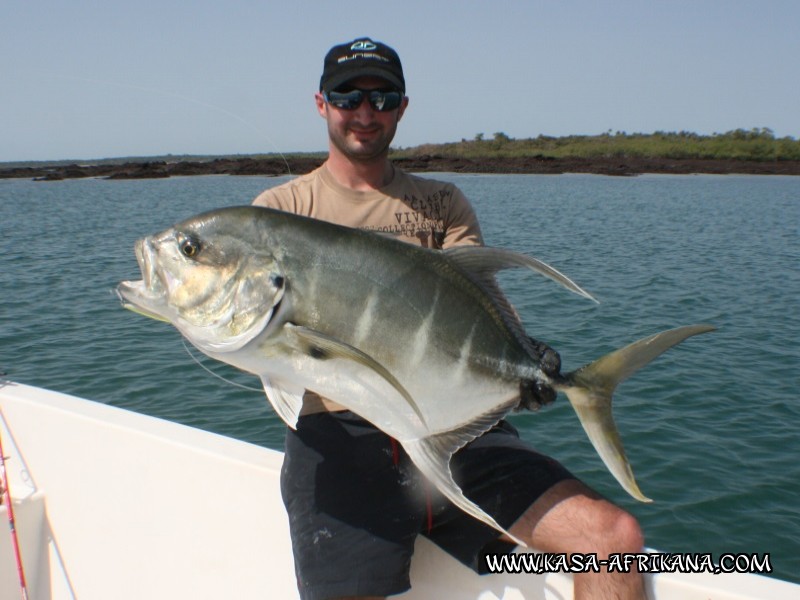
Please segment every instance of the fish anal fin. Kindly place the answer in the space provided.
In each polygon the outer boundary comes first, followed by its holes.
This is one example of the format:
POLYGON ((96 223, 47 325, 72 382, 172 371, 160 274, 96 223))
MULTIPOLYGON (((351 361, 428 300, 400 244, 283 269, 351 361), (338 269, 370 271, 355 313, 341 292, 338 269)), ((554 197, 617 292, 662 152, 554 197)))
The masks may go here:
POLYGON ((513 402, 493 410, 474 421, 456 429, 419 439, 401 442, 406 452, 425 477, 433 483, 440 492, 456 506, 463 511, 507 536, 519 545, 528 546, 525 542, 511 534, 479 506, 467 498, 452 476, 450 460, 455 452, 493 426, 518 401, 514 398, 513 402))

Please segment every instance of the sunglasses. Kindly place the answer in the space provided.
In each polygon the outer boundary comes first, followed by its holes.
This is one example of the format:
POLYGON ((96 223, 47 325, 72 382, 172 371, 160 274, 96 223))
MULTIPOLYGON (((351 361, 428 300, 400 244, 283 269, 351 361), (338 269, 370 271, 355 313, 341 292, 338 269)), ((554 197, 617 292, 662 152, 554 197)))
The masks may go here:
POLYGON ((339 109, 346 110, 354 110, 358 108, 366 97, 369 103, 374 110, 378 112, 387 112, 398 108, 401 104, 404 96, 401 92, 393 90, 370 90, 353 89, 346 91, 335 91, 324 92, 324 98, 327 103, 339 109))

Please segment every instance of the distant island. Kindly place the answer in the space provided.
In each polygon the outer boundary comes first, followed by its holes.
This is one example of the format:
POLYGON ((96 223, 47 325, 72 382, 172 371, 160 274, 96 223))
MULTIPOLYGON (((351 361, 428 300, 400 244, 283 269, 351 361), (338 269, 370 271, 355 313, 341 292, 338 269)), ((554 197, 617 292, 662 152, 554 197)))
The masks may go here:
MULTIPOLYGON (((391 159, 408 172, 430 172, 540 174, 582 173, 627 176, 649 173, 672 174, 735 174, 800 175, 800 142, 791 137, 776 138, 770 129, 738 130, 706 136, 688 132, 657 132, 650 134, 606 133, 594 136, 540 137, 516 140, 499 131, 489 139, 479 133, 471 140, 440 144, 427 144, 411 148, 391 150, 391 159)), ((75 178, 139 179, 202 175, 255 175, 259 176, 298 175, 311 171, 325 160, 325 153, 283 154, 219 156, 169 156, 140 158, 106 159, 86 162, 64 161, 0 164, 0 178, 26 178, 45 181, 75 178)))

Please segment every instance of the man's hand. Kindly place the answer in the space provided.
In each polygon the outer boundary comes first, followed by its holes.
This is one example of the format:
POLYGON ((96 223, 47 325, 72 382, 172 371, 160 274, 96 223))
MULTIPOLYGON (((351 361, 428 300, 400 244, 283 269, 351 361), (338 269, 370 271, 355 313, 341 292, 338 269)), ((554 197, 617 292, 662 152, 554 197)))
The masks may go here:
MULTIPOLYGON (((549 404, 555 400, 557 392, 545 383, 533 380, 525 380, 520 383, 520 403, 516 409, 538 410, 541 406, 549 404)), ((559 354, 545 343, 529 338, 533 350, 532 354, 539 364, 542 371, 550 377, 558 377, 560 373, 561 361, 559 354)))
POLYGON ((539 363, 540 367, 544 373, 550 377, 558 377, 560 374, 561 362, 560 355, 552 348, 545 343, 538 341, 531 337, 529 337, 533 351, 533 356, 539 363))

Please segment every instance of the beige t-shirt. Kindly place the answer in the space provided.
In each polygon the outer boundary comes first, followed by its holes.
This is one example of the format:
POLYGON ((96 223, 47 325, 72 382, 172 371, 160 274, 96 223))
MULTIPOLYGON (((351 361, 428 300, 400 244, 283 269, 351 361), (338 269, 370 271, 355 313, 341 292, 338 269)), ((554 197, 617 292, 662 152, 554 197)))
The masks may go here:
MULTIPOLYGON (((430 248, 446 248, 459 245, 483 245, 482 236, 474 210, 462 192, 453 184, 410 175, 395 167, 393 179, 386 187, 376 191, 358 191, 347 188, 338 183, 324 164, 312 172, 265 191, 254 200, 253 204, 273 208, 343 225, 395 236, 404 241, 430 248)), ((306 391, 301 415, 325 410, 342 410, 343 407, 310 391, 306 391)))
POLYGON ((463 193, 453 184, 410 175, 395 167, 393 180, 384 189, 373 191, 354 191, 339 184, 324 165, 315 170, 282 185, 266 190, 255 199, 253 203, 351 227, 393 235, 404 241, 432 248, 446 248, 458 245, 482 245, 481 232, 473 209, 463 193))

